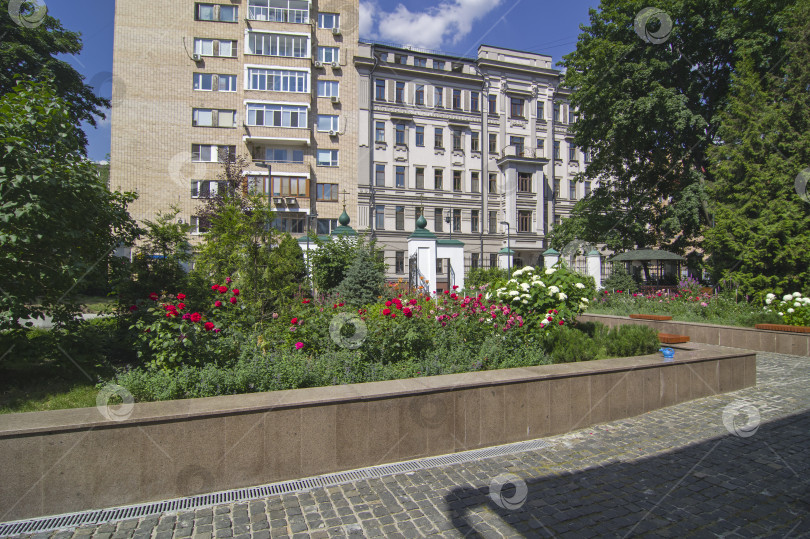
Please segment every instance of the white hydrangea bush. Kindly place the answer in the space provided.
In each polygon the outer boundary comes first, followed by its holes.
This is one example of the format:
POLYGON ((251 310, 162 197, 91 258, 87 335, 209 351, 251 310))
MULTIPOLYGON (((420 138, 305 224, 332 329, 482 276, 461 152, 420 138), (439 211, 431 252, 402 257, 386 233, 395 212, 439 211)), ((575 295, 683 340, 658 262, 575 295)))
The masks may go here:
POLYGON ((765 297, 765 305, 764 310, 767 312, 775 312, 783 318, 785 324, 799 326, 810 326, 810 297, 804 296, 799 292, 794 292, 791 294, 786 294, 780 298, 772 293, 768 293, 765 297))

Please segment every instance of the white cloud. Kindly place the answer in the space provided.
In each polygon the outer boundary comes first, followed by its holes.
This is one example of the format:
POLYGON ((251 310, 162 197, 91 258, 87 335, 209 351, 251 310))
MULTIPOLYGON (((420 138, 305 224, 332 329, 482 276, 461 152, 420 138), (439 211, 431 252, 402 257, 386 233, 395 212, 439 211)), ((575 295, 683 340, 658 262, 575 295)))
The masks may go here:
POLYGON ((471 31, 475 22, 481 19, 501 4, 502 0, 444 0, 439 5, 420 12, 412 12, 404 4, 400 4, 391 12, 382 11, 374 2, 360 2, 361 36, 426 48, 439 48, 446 43, 455 44, 468 35, 471 31))
POLYGON ((100 115, 94 115, 95 120, 97 128, 110 126, 111 120, 111 110, 109 108, 101 109, 101 112, 107 117, 103 119, 100 115))

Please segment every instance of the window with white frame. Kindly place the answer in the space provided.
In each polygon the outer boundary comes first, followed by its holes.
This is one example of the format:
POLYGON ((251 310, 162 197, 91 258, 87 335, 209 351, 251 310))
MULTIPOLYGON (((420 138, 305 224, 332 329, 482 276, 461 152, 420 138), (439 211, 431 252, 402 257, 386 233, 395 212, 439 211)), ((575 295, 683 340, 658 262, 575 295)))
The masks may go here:
POLYGON ((233 161, 236 154, 236 149, 235 145, 208 145, 192 144, 192 162, 220 162, 233 161))
POLYGON ((273 69, 255 68, 248 68, 248 89, 253 90, 306 93, 309 93, 309 73, 305 71, 273 69))
POLYGON ((309 20, 309 11, 310 3, 306 0, 248 0, 248 19, 273 22, 285 22, 306 24, 309 20))
POLYGON ((339 62, 339 47, 318 47, 318 60, 323 63, 335 63, 339 62))
POLYGON ((247 103, 247 125, 252 126, 280 127, 307 128, 307 107, 303 106, 247 103))
POLYGON ((319 149, 317 152, 317 166, 329 166, 334 167, 338 166, 338 150, 326 150, 319 149))
POLYGON ((214 56, 215 42, 217 40, 211 39, 207 39, 195 38, 194 43, 194 53, 203 56, 214 56))
POLYGON ((238 20, 238 6, 203 3, 197 3, 195 9, 195 19, 202 21, 235 22, 238 20))
POLYGON ((195 38, 194 43, 194 53, 203 56, 236 57, 236 41, 232 40, 222 40, 195 38))
POLYGON ((265 160, 269 162, 282 163, 303 163, 304 159, 304 151, 302 150, 278 148, 265 148, 265 160))
POLYGON ((217 127, 232 128, 236 127, 235 110, 211 109, 193 108, 192 126, 217 127))
POLYGON ((339 131, 339 116, 335 115, 318 115, 317 130, 320 132, 339 131))
POLYGON ((320 97, 326 97, 326 98, 339 96, 339 82, 337 81, 319 80, 317 84, 317 96, 320 97))
POLYGON ((212 180, 191 180, 191 198, 208 198, 214 195, 216 195, 220 187, 223 182, 212 180))
POLYGON ((190 233, 194 235, 202 234, 208 231, 208 225, 206 221, 197 216, 191 216, 190 221, 190 233))
POLYGON ((303 213, 285 213, 283 214, 279 214, 273 221, 271 226, 275 229, 281 232, 286 232, 294 234, 303 234, 305 231, 305 223, 307 215, 303 213))
POLYGON ((339 28, 339 14, 335 13, 319 13, 318 18, 318 27, 324 29, 339 28))
POLYGON ((194 90, 209 91, 213 91, 215 87, 214 82, 214 75, 205 73, 194 73, 193 78, 193 86, 194 90))
POLYGON ((255 55, 303 58, 308 57, 308 40, 307 36, 257 32, 248 32, 246 53, 255 55))
POLYGON ((219 74, 221 75, 217 75, 218 82, 217 86, 218 91, 223 92, 236 92, 237 75, 225 75, 219 74))

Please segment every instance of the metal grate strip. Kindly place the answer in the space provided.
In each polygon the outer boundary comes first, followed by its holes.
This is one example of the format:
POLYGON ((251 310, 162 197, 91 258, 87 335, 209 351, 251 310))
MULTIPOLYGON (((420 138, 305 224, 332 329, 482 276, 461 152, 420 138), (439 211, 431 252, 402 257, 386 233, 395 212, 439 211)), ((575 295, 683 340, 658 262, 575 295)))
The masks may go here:
POLYGON ((247 501, 264 497, 308 490, 386 476, 494 457, 548 448, 548 443, 542 440, 523 442, 421 459, 383 465, 252 487, 225 491, 163 501, 99 510, 93 510, 13 522, 0 523, 0 538, 18 534, 51 531, 91 524, 98 524, 185 510, 194 510, 230 502, 247 501))

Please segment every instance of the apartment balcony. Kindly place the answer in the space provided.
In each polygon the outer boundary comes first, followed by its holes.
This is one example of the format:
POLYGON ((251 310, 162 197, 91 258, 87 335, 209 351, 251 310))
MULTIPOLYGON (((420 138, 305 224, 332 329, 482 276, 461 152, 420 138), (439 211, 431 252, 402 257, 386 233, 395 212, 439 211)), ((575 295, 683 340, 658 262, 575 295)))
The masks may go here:
POLYGON ((310 146, 312 141, 311 131, 306 128, 292 128, 276 127, 252 126, 244 125, 245 133, 242 138, 244 142, 249 143, 277 144, 292 145, 310 146))
MULTIPOLYGON (((247 21, 301 24, 310 24, 310 13, 308 8, 309 2, 292 0, 289 4, 287 8, 267 6, 267 5, 250 5, 254 3, 249 2, 247 13, 247 21)), ((260 3, 265 4, 265 2, 260 3)))
POLYGON ((502 168, 517 164, 530 165, 540 167, 548 163, 548 159, 543 155, 543 151, 523 146, 513 145, 509 145, 502 149, 500 158, 496 160, 497 165, 502 168))
POLYGON ((311 172, 311 168, 309 164, 305 162, 282 161, 261 159, 252 159, 253 165, 265 168, 269 166, 273 173, 294 174, 308 174, 311 172))

